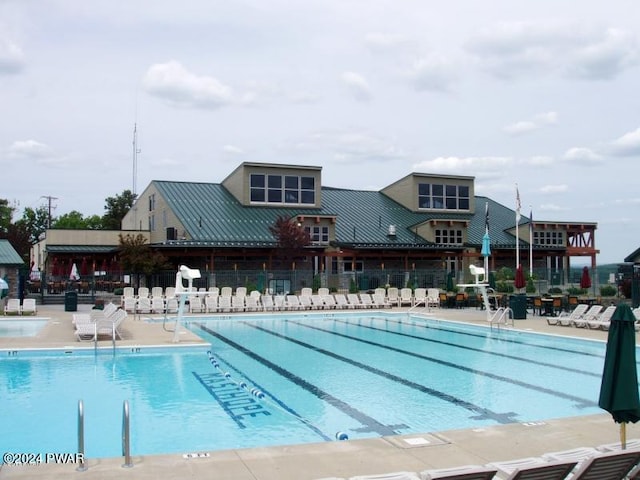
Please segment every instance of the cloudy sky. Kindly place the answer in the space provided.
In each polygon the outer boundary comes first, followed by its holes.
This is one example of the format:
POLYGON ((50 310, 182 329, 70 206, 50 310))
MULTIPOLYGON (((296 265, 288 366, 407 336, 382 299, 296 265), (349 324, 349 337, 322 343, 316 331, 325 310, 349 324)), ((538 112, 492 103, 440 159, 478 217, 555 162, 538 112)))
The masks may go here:
POLYGON ((242 161, 322 165, 324 185, 360 189, 379 189, 414 171, 475 176, 477 192, 514 209, 517 184, 524 214, 542 220, 597 222, 596 245, 601 251, 598 263, 619 262, 640 246, 640 166, 640 10, 637 0, 562 2, 557 1, 471 0, 180 0, 0 0, 0 195, 21 208, 45 205, 51 196, 55 216, 77 210, 85 215, 104 214, 105 199, 131 189, 141 192, 153 179, 220 182, 242 161), (133 167, 133 125, 137 125, 138 150, 136 176, 133 167))

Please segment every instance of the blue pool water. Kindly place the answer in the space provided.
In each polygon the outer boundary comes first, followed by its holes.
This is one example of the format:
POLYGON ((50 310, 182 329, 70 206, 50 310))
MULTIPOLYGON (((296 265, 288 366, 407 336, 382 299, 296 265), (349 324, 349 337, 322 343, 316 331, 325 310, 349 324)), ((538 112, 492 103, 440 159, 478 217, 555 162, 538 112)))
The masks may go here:
POLYGON ((47 319, 32 319, 10 320, 6 320, 0 319, 0 337, 18 337, 33 336, 37 335, 40 331, 47 323, 47 319))
POLYGON ((0 436, 0 451, 77 452, 77 404, 82 399, 85 412, 85 449, 88 457, 120 456, 123 400, 128 400, 131 413, 132 448, 133 455, 189 452, 335 440, 338 431, 354 438, 425 432, 601 413, 597 405, 605 348, 605 343, 487 328, 387 313, 355 314, 296 314, 279 316, 236 316, 192 321, 188 327, 209 342, 211 346, 170 349, 128 349, 93 351, 0 352, 0 421, 4 435, 0 436))

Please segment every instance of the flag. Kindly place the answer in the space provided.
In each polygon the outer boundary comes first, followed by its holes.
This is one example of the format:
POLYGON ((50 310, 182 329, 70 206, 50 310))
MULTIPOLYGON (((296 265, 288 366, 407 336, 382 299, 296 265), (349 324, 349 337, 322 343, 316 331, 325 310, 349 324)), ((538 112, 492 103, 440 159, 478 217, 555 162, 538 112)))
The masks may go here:
POLYGON ((488 235, 489 231, 489 209, 488 202, 486 202, 485 207, 485 231, 488 235))
POLYGON ((516 223, 519 223, 521 216, 520 209, 521 211, 521 204, 519 192, 518 188, 516 183, 516 223))

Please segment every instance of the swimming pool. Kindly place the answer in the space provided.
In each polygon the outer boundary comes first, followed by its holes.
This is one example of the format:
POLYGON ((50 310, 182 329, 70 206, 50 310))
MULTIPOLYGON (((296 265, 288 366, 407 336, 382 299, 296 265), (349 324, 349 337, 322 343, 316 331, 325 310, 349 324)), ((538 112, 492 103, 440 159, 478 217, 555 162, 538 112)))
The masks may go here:
POLYGON ((132 455, 205 451, 333 440, 342 433, 352 439, 443 430, 601 413, 597 405, 605 343, 434 320, 400 314, 363 312, 356 314, 289 314, 278 316, 237 315, 208 319, 194 319, 187 326, 212 344, 205 348, 152 349, 138 348, 98 351, 4 352, 0 362, 0 396, 4 399, 0 419, 5 434, 0 439, 0 446, 4 451, 76 452, 77 400, 83 399, 85 414, 85 448, 87 457, 121 456, 122 402, 127 399, 131 409, 132 455))
POLYGON ((0 337, 17 337, 34 336, 38 334, 43 327, 47 324, 48 320, 44 319, 32 319, 10 320, 6 320, 0 319, 0 337))

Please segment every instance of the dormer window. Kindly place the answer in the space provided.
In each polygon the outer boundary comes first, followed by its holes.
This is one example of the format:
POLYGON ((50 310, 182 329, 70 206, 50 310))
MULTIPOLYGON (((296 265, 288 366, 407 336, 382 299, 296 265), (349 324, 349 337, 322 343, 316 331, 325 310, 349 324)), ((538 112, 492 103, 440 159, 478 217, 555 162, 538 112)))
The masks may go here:
POLYGON ((251 203, 283 204, 288 205, 311 205, 315 204, 315 177, 307 176, 267 174, 254 173, 250 175, 250 199, 251 203))
POLYGON ((470 208, 470 191, 469 186, 463 185, 432 183, 418 183, 418 203, 419 209, 452 210, 463 210, 468 211, 470 208))

